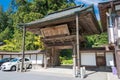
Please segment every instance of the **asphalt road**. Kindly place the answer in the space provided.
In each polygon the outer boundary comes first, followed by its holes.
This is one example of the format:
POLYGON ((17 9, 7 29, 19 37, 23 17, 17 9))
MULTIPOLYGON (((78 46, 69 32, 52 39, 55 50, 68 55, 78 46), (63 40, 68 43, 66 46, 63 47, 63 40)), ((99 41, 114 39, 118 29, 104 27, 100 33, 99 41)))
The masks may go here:
POLYGON ((79 78, 74 78, 73 76, 61 74, 51 73, 45 73, 41 72, 43 73, 39 72, 32 71, 26 72, 18 72, 4 71, 0 71, 0 80, 82 80, 79 78))

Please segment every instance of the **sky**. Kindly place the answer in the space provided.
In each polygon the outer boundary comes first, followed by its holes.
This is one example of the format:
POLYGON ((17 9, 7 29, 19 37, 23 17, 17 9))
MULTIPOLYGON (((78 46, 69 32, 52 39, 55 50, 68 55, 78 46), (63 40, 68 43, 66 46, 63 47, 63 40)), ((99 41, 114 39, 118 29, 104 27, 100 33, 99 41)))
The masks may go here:
POLYGON ((9 4, 11 0, 0 0, 0 6, 3 6, 3 9, 4 11, 8 9, 9 5, 9 4))
MULTIPOLYGON (((82 4, 89 5, 94 4, 94 8, 96 16, 99 21, 100 17, 99 16, 98 3, 103 2, 110 1, 108 0, 75 0, 76 4, 78 5, 82 4)), ((4 6, 3 7, 3 10, 6 11, 8 9, 9 5, 9 4, 11 0, 0 0, 0 5, 4 6)))

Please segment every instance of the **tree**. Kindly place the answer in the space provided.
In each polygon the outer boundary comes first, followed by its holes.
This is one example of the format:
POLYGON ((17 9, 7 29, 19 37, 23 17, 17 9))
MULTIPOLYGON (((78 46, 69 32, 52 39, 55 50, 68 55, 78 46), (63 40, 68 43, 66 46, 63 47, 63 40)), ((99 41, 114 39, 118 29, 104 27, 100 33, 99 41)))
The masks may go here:
POLYGON ((2 9, 2 7, 0 7, 0 41, 2 41, 6 39, 10 39, 12 37, 13 33, 13 29, 12 25, 13 23, 11 18, 9 12, 4 12, 2 9))
POLYGON ((105 33, 97 34, 89 36, 86 36, 86 42, 87 40, 86 47, 89 48, 96 47, 100 47, 102 45, 108 44, 108 37, 106 31, 105 33))
MULTIPOLYGON (((25 23, 33 21, 39 19, 52 12, 64 9, 65 8, 72 7, 70 6, 75 6, 74 0, 58 0, 60 1, 54 0, 12 0, 11 3, 9 10, 8 9, 9 14, 9 18, 11 18, 10 22, 14 22, 12 23, 13 29, 11 30, 13 34, 12 33, 13 39, 11 36, 10 40, 6 40, 2 38, 6 44, 7 45, 5 45, 1 47, 0 48, 0 49, 4 50, 6 49, 12 51, 20 51, 21 47, 22 39, 22 31, 18 26, 19 23, 25 23)), ((26 46, 25 44, 26 50, 35 50, 40 48, 43 49, 43 46, 41 41, 40 40, 40 36, 38 36, 29 32, 27 32, 26 35, 26 46)), ((11 23, 10 25, 9 23, 10 27, 8 28, 11 28, 11 23)), ((5 36, 4 32, 3 35, 5 36)), ((6 27, 8 27, 7 25, 6 27)))

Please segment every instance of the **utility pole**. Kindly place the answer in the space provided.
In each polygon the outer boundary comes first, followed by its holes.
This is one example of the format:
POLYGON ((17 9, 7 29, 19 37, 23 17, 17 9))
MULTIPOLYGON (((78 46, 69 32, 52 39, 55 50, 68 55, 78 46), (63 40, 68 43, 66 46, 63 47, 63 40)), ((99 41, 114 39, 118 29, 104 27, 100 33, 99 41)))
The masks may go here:
POLYGON ((76 42, 77 52, 77 76, 80 77, 81 76, 80 73, 80 58, 79 45, 80 45, 79 40, 79 15, 80 14, 76 13, 76 40, 77 44, 76 42))
POLYGON ((24 62, 25 58, 24 60, 25 56, 25 40, 26 28, 27 27, 23 26, 23 32, 22 45, 22 59, 21 72, 25 71, 23 70, 24 68, 24 62))

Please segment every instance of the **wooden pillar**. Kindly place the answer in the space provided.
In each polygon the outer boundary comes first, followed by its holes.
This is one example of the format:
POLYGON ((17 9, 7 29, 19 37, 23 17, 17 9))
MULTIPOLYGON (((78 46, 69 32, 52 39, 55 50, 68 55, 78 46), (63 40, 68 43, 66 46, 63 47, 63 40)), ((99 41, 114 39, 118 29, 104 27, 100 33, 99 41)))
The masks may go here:
POLYGON ((117 72, 118 77, 120 80, 120 51, 116 50, 115 51, 116 62, 117 72))
POLYGON ((51 60, 51 66, 54 67, 54 61, 55 49, 56 48, 52 47, 52 51, 51 60))
POLYGON ((50 53, 49 61, 50 65, 49 63, 50 68, 52 65, 52 54, 53 50, 52 52, 52 47, 50 47, 50 51, 49 55, 50 53))
POLYGON ((52 52, 51 57, 51 67, 59 66, 60 65, 60 61, 59 56, 60 53, 58 49, 54 47, 52 47, 52 51, 50 52, 52 52))
POLYGON ((10 53, 10 58, 12 58, 12 55, 10 53))
POLYGON ((60 50, 58 49, 56 49, 55 52, 55 66, 60 66, 60 57, 59 59, 60 54, 60 50))
POLYGON ((23 26, 23 33, 22 46, 22 63, 21 68, 21 72, 23 72, 24 63, 25 51, 25 40, 26 28, 27 27, 23 26))
POLYGON ((77 76, 76 71, 76 65, 77 67, 76 62, 76 57, 77 59, 76 52, 76 46, 73 42, 73 57, 72 55, 73 59, 73 76, 76 77, 77 76))
POLYGON ((80 59, 79 46, 80 45, 79 42, 79 16, 77 12, 76 14, 76 40, 77 44, 76 42, 77 52, 77 66, 78 64, 77 69, 77 76, 80 76, 80 59))
POLYGON ((1 54, 1 59, 3 59, 3 54, 1 54))

